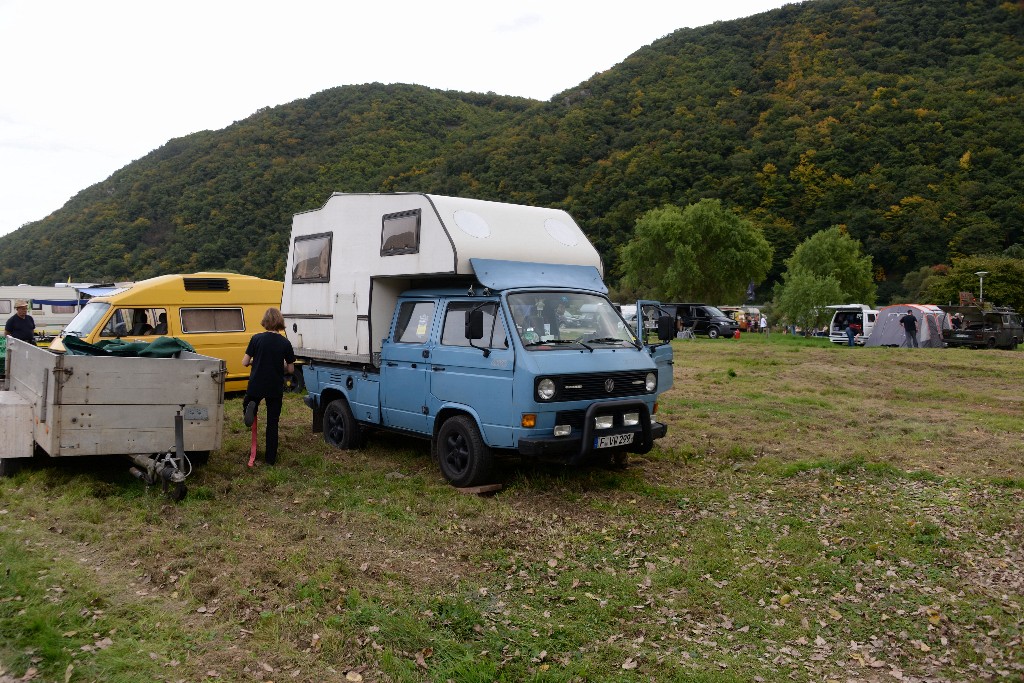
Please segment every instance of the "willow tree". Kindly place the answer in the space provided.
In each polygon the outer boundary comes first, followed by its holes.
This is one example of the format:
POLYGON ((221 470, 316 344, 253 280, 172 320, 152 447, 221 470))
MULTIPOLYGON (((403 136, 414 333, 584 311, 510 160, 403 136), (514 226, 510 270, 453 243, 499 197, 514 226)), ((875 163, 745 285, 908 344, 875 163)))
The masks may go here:
POLYGON ((757 226, 723 207, 719 200, 705 199, 683 208, 671 205, 649 211, 637 220, 633 238, 620 250, 620 266, 625 286, 654 298, 669 301, 699 300, 717 304, 743 301, 749 282, 759 283, 764 280, 772 265, 773 249, 757 226))
POLYGON ((876 298, 876 286, 873 280, 872 257, 862 254, 860 242, 850 237, 838 225, 814 234, 799 245, 790 258, 785 261, 787 269, 783 274, 781 283, 776 285, 773 309, 786 322, 804 327, 805 331, 821 326, 829 316, 828 305, 846 303, 860 303, 873 306, 876 298))
POLYGON ((838 225, 825 230, 819 231, 798 245, 791 257, 786 260, 787 272, 783 274, 782 289, 788 284, 788 274, 801 271, 821 279, 832 277, 839 283, 839 301, 823 301, 822 304, 859 303, 873 306, 876 299, 876 287, 873 277, 873 257, 863 254, 860 241, 851 237, 838 225))

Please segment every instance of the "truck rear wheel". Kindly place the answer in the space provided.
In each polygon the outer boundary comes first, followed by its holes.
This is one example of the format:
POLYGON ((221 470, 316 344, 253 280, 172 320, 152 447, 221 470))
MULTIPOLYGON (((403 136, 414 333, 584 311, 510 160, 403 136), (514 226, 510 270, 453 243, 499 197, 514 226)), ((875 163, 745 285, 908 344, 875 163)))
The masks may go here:
POLYGON ((360 443, 359 427, 346 400, 341 398, 335 400, 328 404, 324 412, 323 431, 325 442, 334 447, 345 450, 358 448, 360 443))
POLYGON ((484 442, 474 420, 467 415, 457 415, 446 420, 442 425, 437 435, 436 451, 442 475, 454 486, 461 487, 479 486, 488 483, 493 465, 493 452, 484 442))

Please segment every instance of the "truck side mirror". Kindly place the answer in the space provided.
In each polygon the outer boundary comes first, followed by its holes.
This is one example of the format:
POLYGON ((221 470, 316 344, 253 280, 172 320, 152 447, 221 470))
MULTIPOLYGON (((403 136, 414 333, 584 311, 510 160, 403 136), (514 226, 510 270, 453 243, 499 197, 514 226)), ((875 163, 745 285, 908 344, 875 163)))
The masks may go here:
POLYGON ((478 340, 483 338, 484 334, 484 322, 483 311, 478 308, 469 312, 466 318, 465 327, 465 337, 470 340, 478 340))

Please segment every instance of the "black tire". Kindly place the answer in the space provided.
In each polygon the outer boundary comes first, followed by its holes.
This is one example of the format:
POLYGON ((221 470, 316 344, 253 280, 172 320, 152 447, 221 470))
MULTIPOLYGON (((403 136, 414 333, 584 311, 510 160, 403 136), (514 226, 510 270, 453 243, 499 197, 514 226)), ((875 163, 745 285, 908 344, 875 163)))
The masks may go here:
POLYGON ((710 327, 708 331, 708 337, 711 339, 717 339, 720 335, 719 329, 716 327, 710 327))
POLYGON ((988 349, 992 349, 996 348, 996 341, 994 337, 993 338, 989 338, 986 343, 986 348, 988 349))
POLYGON ((0 458, 0 478, 13 476, 20 468, 21 464, 21 459, 11 458, 0 458))
POLYGON ((305 390, 304 380, 304 376, 301 368, 296 368, 295 373, 285 373, 285 384, 284 388, 286 392, 297 393, 301 393, 305 390))
POLYGON ((1012 351, 1013 351, 1017 349, 1019 343, 1017 338, 1013 338, 1007 348, 1012 351))
POLYGON ((435 449, 441 472, 452 485, 459 488, 483 485, 489 483, 494 460, 492 451, 484 442, 474 420, 467 415, 457 415, 446 420, 442 425, 437 435, 435 449))
POLYGON ((324 441, 333 447, 344 450, 357 449, 360 445, 360 431, 359 426, 355 419, 347 402, 344 398, 339 398, 328 404, 324 412, 323 427, 324 441))

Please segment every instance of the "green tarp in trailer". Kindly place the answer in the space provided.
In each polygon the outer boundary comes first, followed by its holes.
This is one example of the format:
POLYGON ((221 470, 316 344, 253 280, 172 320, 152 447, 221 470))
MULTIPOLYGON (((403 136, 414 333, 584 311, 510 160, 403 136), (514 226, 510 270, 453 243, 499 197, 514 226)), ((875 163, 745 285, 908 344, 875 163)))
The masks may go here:
POLYGON ((63 340, 67 355, 78 355, 128 357, 170 358, 182 351, 196 351, 190 344, 178 338, 163 336, 155 338, 152 342, 137 341, 129 342, 124 342, 120 340, 105 340, 93 345, 72 336, 65 336, 63 340))

